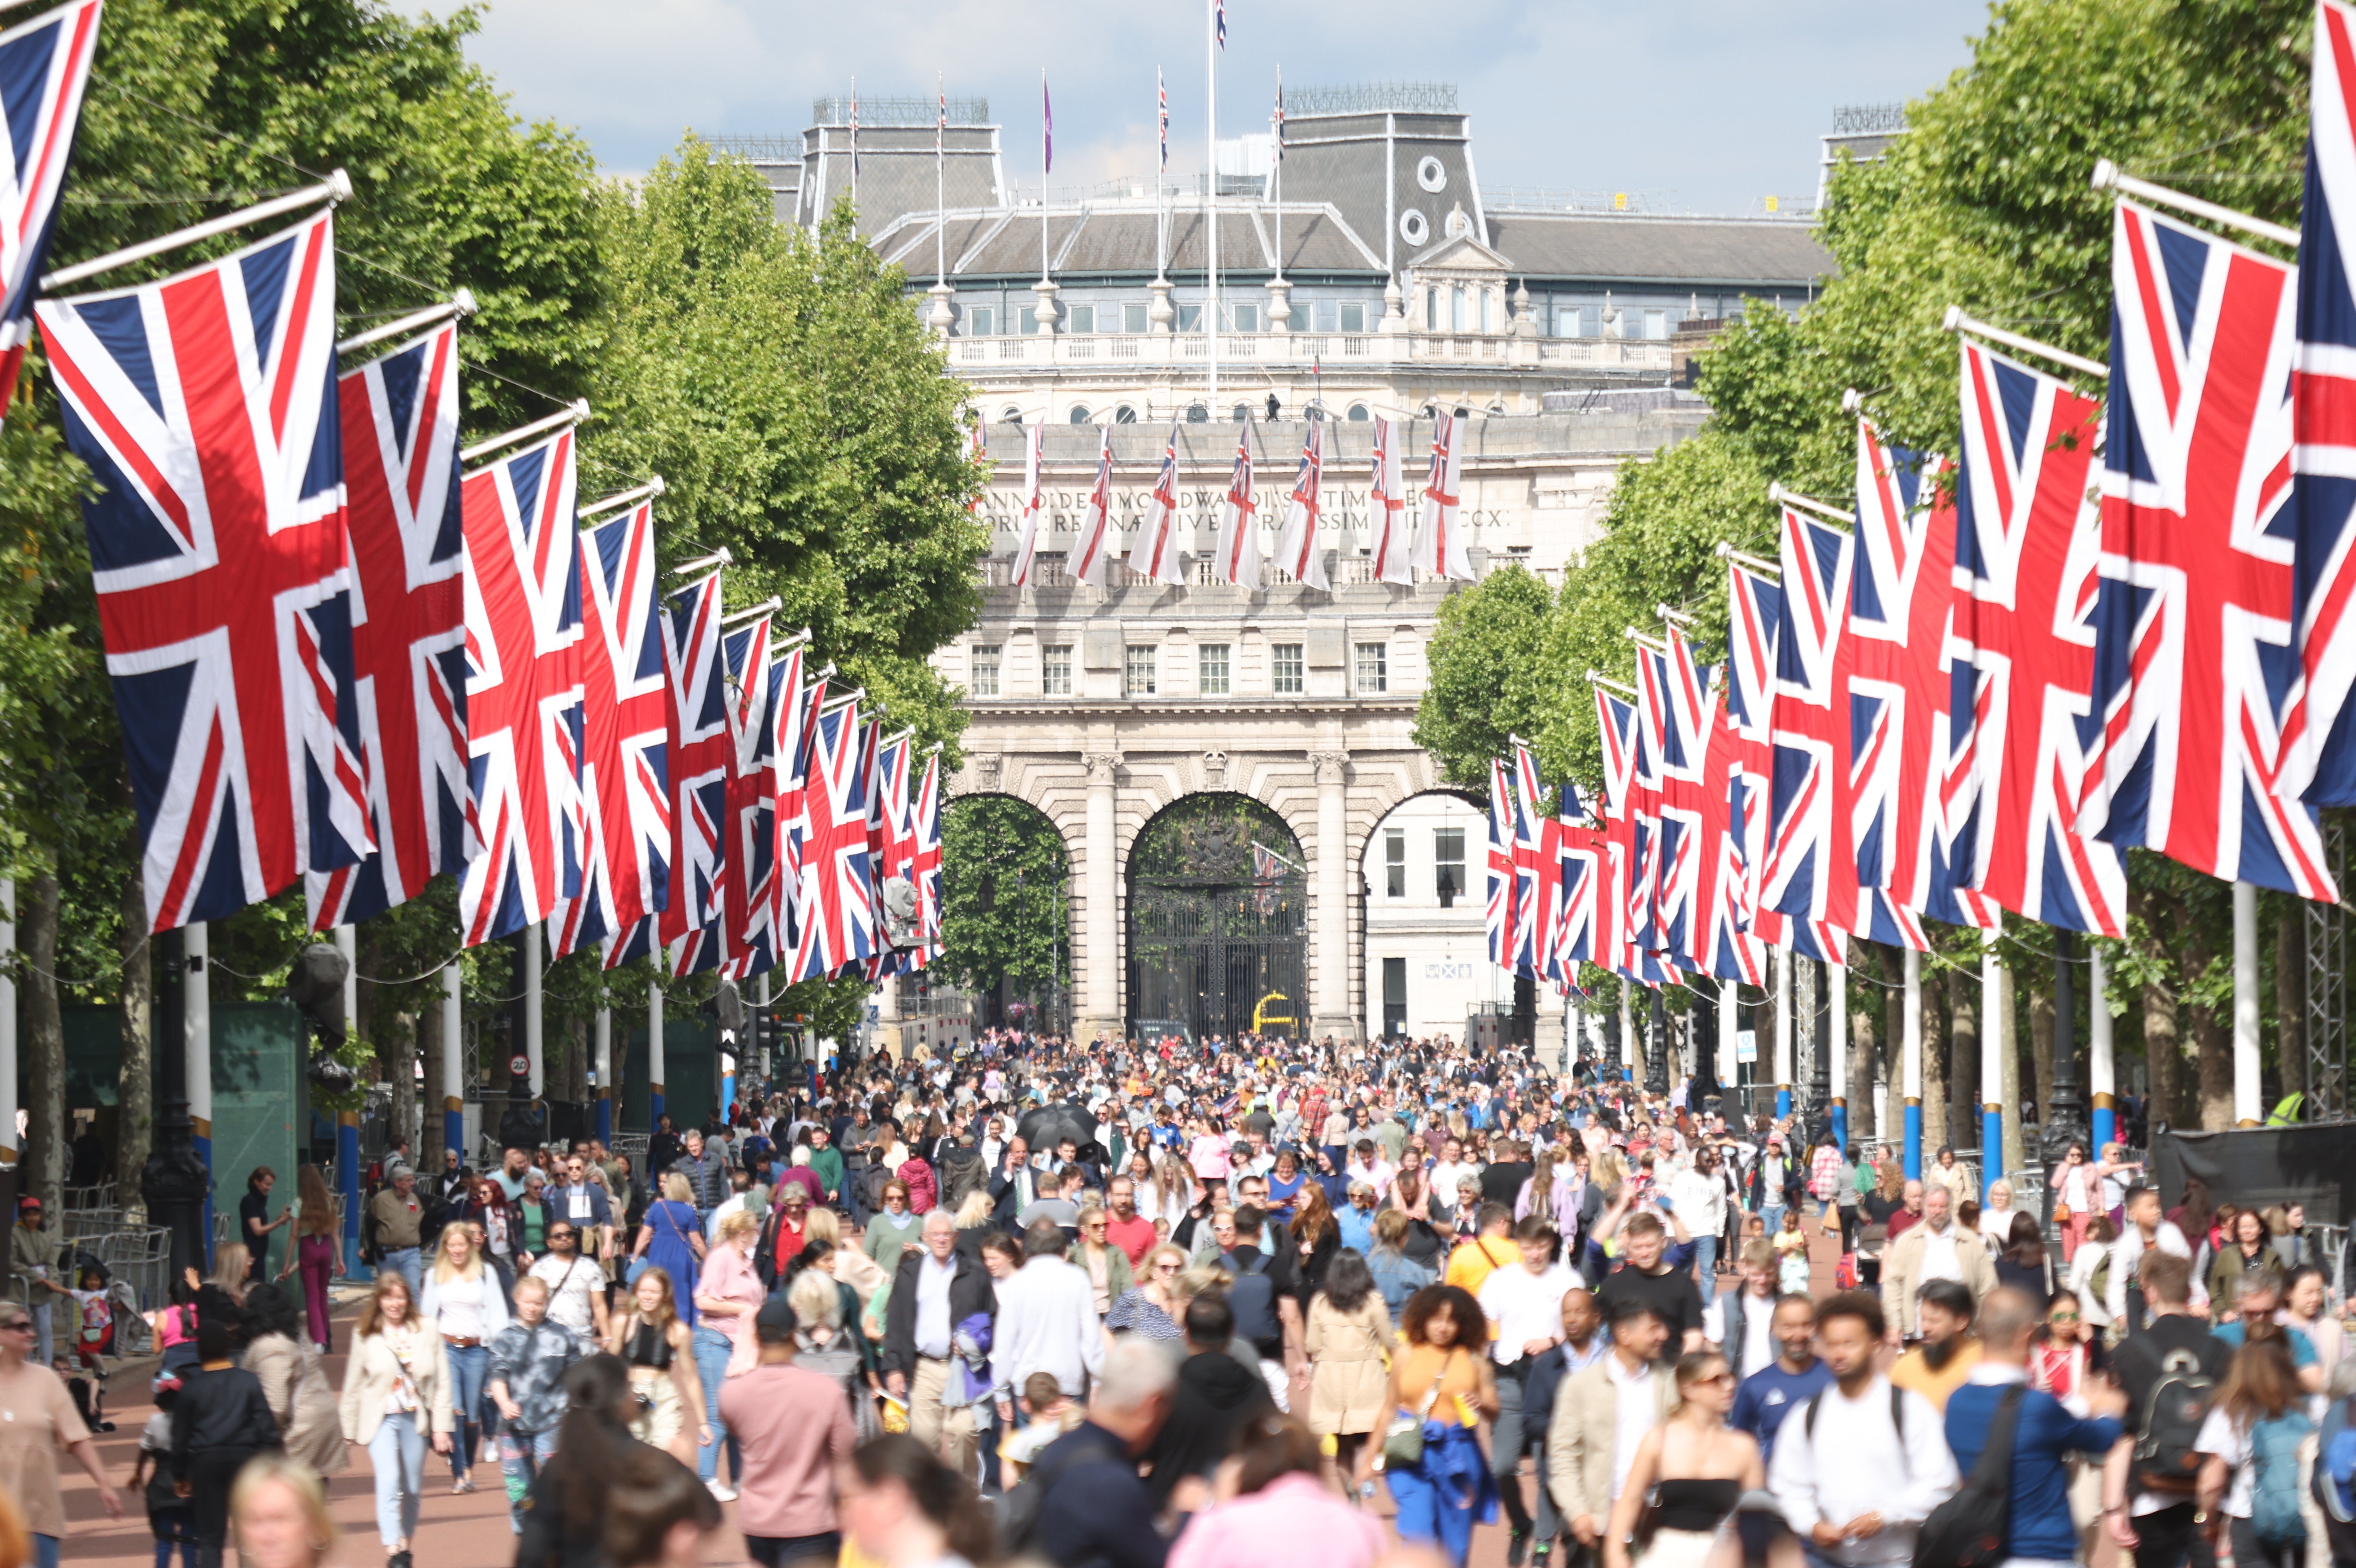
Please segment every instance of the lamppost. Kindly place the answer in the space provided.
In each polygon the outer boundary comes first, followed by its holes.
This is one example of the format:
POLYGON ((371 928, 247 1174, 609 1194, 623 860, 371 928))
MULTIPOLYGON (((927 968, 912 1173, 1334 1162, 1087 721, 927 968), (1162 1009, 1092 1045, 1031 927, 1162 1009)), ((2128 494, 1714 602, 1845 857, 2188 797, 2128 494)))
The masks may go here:
POLYGON ((153 1150, 141 1173, 142 1192, 152 1222, 168 1231, 169 1279, 180 1280, 188 1267, 205 1273, 209 1261, 202 1218, 210 1176, 195 1149, 187 1091, 186 960, 182 930, 175 929, 155 935, 156 994, 154 999, 154 1033, 161 1072, 153 1150))
POLYGON ((2074 966, 2077 960, 2074 933, 2057 927, 2054 931, 2054 991, 2053 1071, 2051 1104, 2041 1108, 2046 1133, 2042 1141, 2045 1165, 2050 1169, 2057 1166, 2073 1142, 2085 1146, 2090 1138, 2081 1089, 2074 1039, 2074 966))
POLYGON ((1646 1055, 1644 1089, 1650 1093, 1665 1095, 1669 1089, 1667 1072, 1667 1040, 1668 1024, 1662 987, 1655 986, 1651 990, 1645 1046, 1646 1055))

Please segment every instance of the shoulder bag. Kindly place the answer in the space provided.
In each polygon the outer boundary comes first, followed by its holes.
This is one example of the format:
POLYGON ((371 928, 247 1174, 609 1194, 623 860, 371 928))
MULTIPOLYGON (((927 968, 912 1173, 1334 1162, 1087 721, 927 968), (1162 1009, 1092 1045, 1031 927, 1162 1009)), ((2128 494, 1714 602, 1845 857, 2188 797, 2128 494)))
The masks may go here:
POLYGON ((1382 1467, 1387 1469, 1395 1467, 1412 1469, 1420 1464, 1425 1444, 1423 1429, 1435 1405, 1447 1372, 1452 1365, 1456 1348, 1451 1348, 1416 1415, 1412 1418, 1398 1417, 1387 1428, 1382 1447, 1382 1467))

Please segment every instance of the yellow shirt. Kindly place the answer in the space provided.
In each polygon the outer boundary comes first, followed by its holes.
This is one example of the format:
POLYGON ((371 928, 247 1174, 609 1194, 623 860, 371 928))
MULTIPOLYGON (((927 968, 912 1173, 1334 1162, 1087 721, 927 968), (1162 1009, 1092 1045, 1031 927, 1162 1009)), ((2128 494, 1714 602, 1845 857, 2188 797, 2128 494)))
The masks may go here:
POLYGON ((1976 1338, 1966 1341, 1943 1368, 1933 1371, 1920 1347, 1902 1355, 1890 1370, 1890 1380, 1894 1386, 1922 1393, 1943 1415, 1951 1392, 1964 1384, 1973 1368, 1982 1360, 1983 1347, 1976 1338))
POLYGON ((1459 1246, 1451 1255, 1443 1278, 1443 1284, 1462 1287, 1477 1298, 1485 1281, 1498 1267, 1522 1261, 1518 1244, 1508 1239, 1492 1238, 1476 1238, 1459 1246))

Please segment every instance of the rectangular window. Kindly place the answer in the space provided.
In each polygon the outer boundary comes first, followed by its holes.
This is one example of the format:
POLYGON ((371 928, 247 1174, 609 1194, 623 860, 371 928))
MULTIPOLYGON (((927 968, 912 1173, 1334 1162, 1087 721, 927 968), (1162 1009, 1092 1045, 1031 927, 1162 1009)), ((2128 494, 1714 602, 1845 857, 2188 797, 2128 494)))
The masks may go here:
POLYGON ((1180 333, 1193 334, 1201 332, 1203 310, 1201 304, 1180 304, 1178 308, 1177 328, 1180 333))
POLYGON ((1278 644, 1272 645, 1272 690, 1278 694, 1301 694, 1303 690, 1303 644, 1278 644))
POLYGON ((1462 285, 1451 287, 1451 330, 1460 332, 1467 330, 1469 325, 1465 290, 1462 285))
POLYGON ((1205 644, 1198 646, 1198 694, 1205 696, 1224 696, 1229 693, 1229 644, 1205 644))
POLYGON ((1668 312, 1662 310, 1652 310, 1644 313, 1644 336, 1650 340, 1665 340, 1669 336, 1668 312))
POLYGON ((1451 908, 1454 902, 1465 891, 1464 829, 1461 827, 1437 828, 1434 833, 1435 878, 1439 901, 1442 908, 1451 908))
POLYGON ((1363 333, 1365 329, 1365 306, 1360 303, 1344 303, 1340 309, 1340 331, 1346 333, 1363 333))
POLYGON ((1491 291, 1484 289, 1480 292, 1480 327, 1484 334, 1494 330, 1493 313, 1494 299, 1491 291))
POLYGON ((1129 334, 1145 334, 1149 328, 1149 306, 1142 303, 1129 303, 1122 305, 1122 332, 1129 334))
POLYGON ((1428 331, 1437 331, 1440 327, 1440 291, 1435 287, 1425 292, 1426 312, 1426 327, 1428 331))
POLYGON ((1023 306, 1019 309, 1017 319, 1019 334, 1027 336, 1035 334, 1037 329, 1037 321, 1035 306, 1023 306))
POLYGON ((1042 651, 1042 669, 1043 693, 1049 696, 1070 696, 1072 689, 1072 663, 1073 646, 1069 645, 1045 645, 1042 651))
POLYGON ((974 336, 987 336, 996 335, 996 313, 993 306, 974 306, 969 310, 969 335, 974 336))
POLYGON ((1407 891, 1406 840, 1404 830, 1400 828, 1388 828, 1385 835, 1385 860, 1386 897, 1393 899, 1404 899, 1407 891))
POLYGON ((1093 334, 1097 329, 1097 312, 1095 304, 1076 304, 1070 307, 1069 331, 1076 334, 1093 334))
POLYGON ((1355 645, 1355 664, 1357 690, 1363 695, 1387 692, 1387 645, 1379 643, 1363 643, 1355 645))
POLYGON ((994 697, 1000 694, 1000 675, 1002 649, 1001 645, 975 645, 972 649, 969 690, 974 697, 994 697))
POLYGON ((1314 330, 1321 332, 1333 332, 1337 328, 1336 302, 1330 300, 1317 300, 1313 304, 1314 330))
POLYGON ((1155 646, 1149 645, 1128 646, 1125 651, 1125 692, 1132 697, 1155 695, 1155 646))
POLYGON ((1383 958, 1383 1025, 1385 1036, 1404 1040, 1408 1033, 1407 1003, 1407 959, 1402 956, 1383 958))
POLYGON ((1252 333, 1259 330, 1258 306, 1255 304, 1239 304, 1235 306, 1233 312, 1234 329, 1239 333, 1252 333))

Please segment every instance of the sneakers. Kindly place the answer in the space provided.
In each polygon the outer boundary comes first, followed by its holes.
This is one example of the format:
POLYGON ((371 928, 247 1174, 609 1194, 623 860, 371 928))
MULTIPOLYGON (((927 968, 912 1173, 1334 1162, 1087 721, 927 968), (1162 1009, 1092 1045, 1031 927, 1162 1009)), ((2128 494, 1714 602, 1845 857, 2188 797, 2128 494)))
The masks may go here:
POLYGON ((412 1554, 408 1550, 391 1554, 387 1559, 386 1568, 412 1568, 412 1554))
POLYGON ((470 1474, 464 1474, 454 1477, 450 1493, 455 1496, 469 1494, 477 1490, 470 1474))
POLYGON ((1522 1568, 1527 1557, 1531 1541, 1531 1533, 1527 1529, 1515 1528, 1511 1531, 1506 1560, 1509 1568, 1522 1568))
POLYGON ((723 1503, 736 1500, 739 1494, 715 1477, 706 1483, 709 1491, 714 1499, 723 1503))

